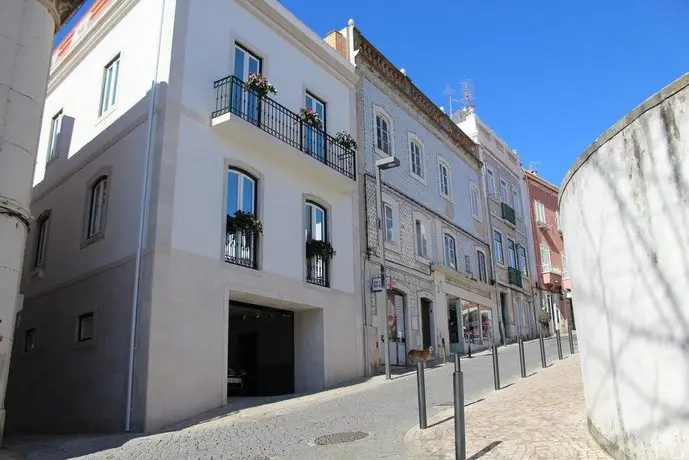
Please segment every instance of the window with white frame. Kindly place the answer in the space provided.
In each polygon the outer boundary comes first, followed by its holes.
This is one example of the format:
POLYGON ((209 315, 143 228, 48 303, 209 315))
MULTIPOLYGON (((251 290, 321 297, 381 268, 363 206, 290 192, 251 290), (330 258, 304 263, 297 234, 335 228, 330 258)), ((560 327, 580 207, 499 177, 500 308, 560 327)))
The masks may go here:
POLYGON ((471 258, 469 255, 465 255, 464 257, 465 267, 465 273, 471 276, 473 276, 472 266, 471 262, 471 258))
POLYGON ((477 250, 478 277, 481 282, 487 282, 487 274, 486 257, 484 252, 477 250))
POLYGON ((501 197, 502 203, 508 204, 509 206, 509 198, 507 184, 502 178, 500 181, 501 197))
POLYGON ((447 266, 457 270, 457 266, 456 249, 455 239, 449 234, 445 233, 443 236, 444 246, 444 264, 447 266))
POLYGON ((562 255, 562 261, 563 277, 568 278, 569 278, 568 267, 568 263, 566 254, 563 250, 562 255))
POLYGON ((257 216, 257 179, 244 170, 229 166, 227 175, 226 219, 227 217, 225 248, 225 261, 232 264, 254 269, 258 268, 257 248, 259 235, 255 233, 244 231, 236 231, 230 221, 240 212, 257 216))
POLYGON ((504 265, 504 261, 503 242, 502 233, 496 230, 493 230, 494 245, 495 259, 498 264, 504 265))
POLYGON ((107 175, 103 175, 96 180, 90 188, 87 228, 86 238, 91 238, 97 235, 103 231, 105 227, 106 213, 106 206, 109 180, 107 175))
POLYGON ((420 143, 416 139, 410 138, 409 141, 409 149, 410 157, 411 173, 415 176, 421 179, 425 178, 424 177, 423 158, 423 149, 420 143))
POLYGON ((61 110, 53 116, 51 120, 49 139, 49 145, 46 159, 46 163, 51 161, 57 157, 59 153, 58 149, 62 128, 63 114, 63 110, 61 110))
POLYGON ((494 173, 491 169, 487 168, 486 169, 487 180, 488 190, 488 196, 492 196, 496 194, 496 182, 494 173))
POLYGON ((439 186, 441 195, 449 199, 451 195, 451 183, 450 168, 448 163, 444 160, 440 159, 438 163, 439 179, 439 186))
POLYGON ((416 254, 424 258, 428 258, 428 252, 427 231, 426 227, 424 223, 421 219, 416 219, 415 222, 416 251, 416 254))
POLYGON ((545 273, 550 272, 552 266, 551 263, 551 255, 549 246, 546 244, 540 244, 540 250, 541 260, 542 272, 545 273))
POLYGON ((115 106, 117 99, 120 62, 120 56, 119 54, 114 58, 104 67, 101 95, 99 109, 99 116, 101 116, 111 108, 115 106))
MULTIPOLYGON (((314 241, 328 241, 327 222, 327 211, 320 205, 312 201, 308 200, 304 202, 304 226, 305 242, 314 241)), ((329 261, 319 256, 314 256, 306 258, 306 280, 308 283, 315 284, 325 287, 329 287, 329 261)))
POLYGON ((537 223, 547 224, 546 223, 546 219, 545 208, 543 203, 535 199, 534 204, 535 219, 537 223))
POLYGON ((480 198, 478 186, 472 183, 470 186, 470 200, 472 215, 475 218, 480 220, 481 216, 480 198))
POLYGON ((387 155, 392 155, 391 128, 391 121, 386 116, 379 112, 377 112, 375 116, 376 149, 387 155))
POLYGON ((517 216, 521 215, 521 205, 520 194, 518 188, 514 187, 512 188, 513 200, 513 207, 517 216))
POLYGON ((387 203, 383 203, 384 219, 384 227, 385 231, 384 234, 386 242, 391 243, 395 243, 395 220, 394 211, 392 207, 387 203))
POLYGON ((507 239, 508 257, 508 267, 516 269, 517 267, 517 261, 515 244, 513 240, 509 238, 507 239))
POLYGON ((33 265, 35 268, 44 266, 47 247, 47 241, 50 217, 49 211, 40 216, 38 220, 37 220, 34 261, 33 265))
POLYGON ((529 271, 528 268, 528 261, 525 248, 519 244, 517 248, 518 253, 518 257, 519 269, 524 276, 528 276, 529 271))

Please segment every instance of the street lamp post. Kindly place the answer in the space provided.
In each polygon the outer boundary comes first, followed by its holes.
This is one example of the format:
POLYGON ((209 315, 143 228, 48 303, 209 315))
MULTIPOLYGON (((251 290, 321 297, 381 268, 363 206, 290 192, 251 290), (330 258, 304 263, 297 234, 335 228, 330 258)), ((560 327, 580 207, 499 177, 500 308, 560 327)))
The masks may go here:
POLYGON ((376 160, 375 164, 376 174, 377 200, 377 215, 378 225, 377 230, 380 264, 381 289, 378 293, 377 300, 377 312, 384 355, 386 380, 390 380, 390 355, 389 340, 387 322, 387 287, 385 269, 385 250, 384 245, 383 222, 382 188, 381 179, 381 171, 394 168, 400 165, 400 160, 392 156, 376 160))

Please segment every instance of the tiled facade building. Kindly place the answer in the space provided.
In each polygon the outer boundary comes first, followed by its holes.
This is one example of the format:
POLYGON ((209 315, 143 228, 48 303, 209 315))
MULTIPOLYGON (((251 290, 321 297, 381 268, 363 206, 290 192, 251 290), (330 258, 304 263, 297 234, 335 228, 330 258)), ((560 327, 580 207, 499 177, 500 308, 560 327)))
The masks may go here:
POLYGON ((489 232, 493 267, 495 274, 501 338, 505 341, 512 341, 519 337, 535 337, 537 333, 537 310, 532 299, 532 273, 530 247, 530 239, 529 210, 523 189, 523 173, 518 155, 479 118, 472 107, 458 111, 453 117, 460 128, 468 134, 479 146, 480 159, 483 163, 484 187, 483 194, 486 212, 489 217, 489 232))
POLYGON ((350 22, 350 26, 329 35, 326 41, 334 44, 354 64, 360 77, 358 91, 357 112, 359 139, 360 190, 365 199, 361 200, 363 282, 365 291, 370 361, 373 373, 382 361, 380 329, 386 320, 390 344, 392 365, 406 365, 407 350, 432 347, 449 352, 465 352, 470 341, 475 347, 488 346, 499 333, 492 325, 495 317, 487 239, 487 228, 481 205, 480 163, 474 142, 417 88, 403 70, 395 68, 350 22), (396 157, 400 164, 396 168, 382 171, 382 212, 381 227, 385 243, 386 272, 389 277, 386 312, 382 312, 376 298, 381 288, 378 231, 376 161, 390 156, 396 157))

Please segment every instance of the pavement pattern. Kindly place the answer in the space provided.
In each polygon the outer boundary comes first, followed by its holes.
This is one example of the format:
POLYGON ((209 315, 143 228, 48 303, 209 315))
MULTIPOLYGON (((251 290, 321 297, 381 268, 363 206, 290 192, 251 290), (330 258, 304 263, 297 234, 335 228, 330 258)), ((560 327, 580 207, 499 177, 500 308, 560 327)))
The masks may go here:
MULTIPOLYGON (((525 459, 610 459, 589 434, 586 427, 586 418, 578 355, 574 355, 530 377, 487 397, 481 402, 465 407, 467 458, 520 460, 525 459)), ((414 428, 407 433, 404 440, 413 458, 455 459, 454 415, 452 409, 441 413, 428 422, 429 429, 423 430, 414 428)))
MULTIPOLYGON (((0 458, 22 458, 34 460, 95 459, 192 459, 196 460, 217 459, 255 460, 274 459, 324 460, 333 459, 409 459, 411 455, 404 441, 405 435, 418 421, 417 395, 415 374, 397 375, 387 383, 381 375, 367 381, 310 395, 287 398, 262 398, 243 406, 233 402, 226 407, 212 411, 191 421, 154 434, 142 435, 129 434, 45 437, 8 438, 3 442, 5 449, 0 450, 0 458)), ((494 393, 491 352, 483 352, 462 360, 466 403, 474 402, 494 393)), ((453 362, 426 370, 426 394, 429 419, 453 406, 452 376, 453 362)), ((499 346, 500 373, 503 386, 520 379, 517 345, 499 346)), ((541 370, 538 340, 525 343, 525 354, 528 374, 541 370)), ((556 340, 550 339, 545 341, 548 362, 557 361, 556 340)), ((562 341, 564 355, 568 356, 569 346, 566 334, 562 341)), ((505 417, 512 418, 511 409, 506 409, 505 417)), ((538 400, 547 408, 551 401, 538 400)))

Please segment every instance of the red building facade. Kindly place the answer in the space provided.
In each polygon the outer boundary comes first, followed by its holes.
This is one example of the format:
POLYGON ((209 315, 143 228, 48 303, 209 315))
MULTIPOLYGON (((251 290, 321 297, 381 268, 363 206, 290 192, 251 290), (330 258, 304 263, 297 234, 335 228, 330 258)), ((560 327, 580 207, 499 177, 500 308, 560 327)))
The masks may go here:
POLYGON ((569 278, 558 209, 558 200, 559 188, 539 177, 535 171, 524 170, 531 211, 531 225, 533 236, 536 270, 536 286, 541 302, 541 309, 547 311, 549 320, 549 329, 553 332, 557 328, 565 331, 568 326, 568 322, 572 317, 570 294, 571 290, 571 283, 569 278))

